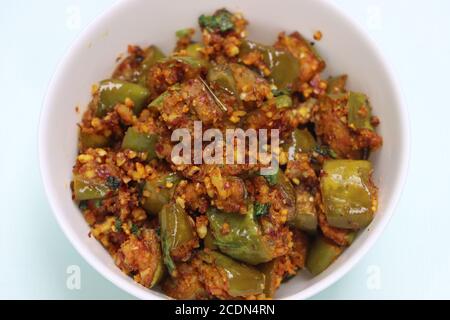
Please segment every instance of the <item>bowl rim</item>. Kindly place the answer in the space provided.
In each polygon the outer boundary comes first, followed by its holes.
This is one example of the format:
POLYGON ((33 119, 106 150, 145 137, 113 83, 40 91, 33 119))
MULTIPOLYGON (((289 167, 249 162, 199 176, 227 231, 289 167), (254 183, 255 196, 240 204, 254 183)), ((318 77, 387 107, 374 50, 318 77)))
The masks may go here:
MULTIPOLYGON (((389 79, 388 86, 392 88, 395 96, 396 104, 400 114, 399 133, 403 142, 398 151, 399 160, 402 165, 399 177, 395 182, 395 187, 383 216, 376 225, 371 227, 371 233, 356 251, 337 269, 322 279, 301 291, 280 300, 305 299, 312 297, 338 281, 356 265, 374 244, 386 227, 392 217, 401 197, 409 170, 410 154, 410 124, 409 115, 400 85, 390 64, 384 56, 373 38, 346 12, 335 3, 327 0, 314 0, 327 7, 352 26, 355 31, 382 64, 389 79)), ((63 76, 63 66, 70 61, 89 34, 90 30, 95 30, 110 15, 114 12, 129 4, 130 0, 118 0, 91 21, 79 34, 68 48, 56 68, 47 88, 39 120, 38 139, 38 148, 40 173, 47 199, 54 216, 63 232, 77 252, 100 274, 119 288, 139 299, 148 299, 161 300, 170 299, 149 289, 142 288, 137 284, 126 281, 102 262, 92 251, 86 250, 85 246, 76 239, 77 235, 59 213, 60 209, 54 198, 49 173, 50 169, 47 164, 48 155, 42 150, 47 150, 47 126, 51 101, 55 85, 63 76)))

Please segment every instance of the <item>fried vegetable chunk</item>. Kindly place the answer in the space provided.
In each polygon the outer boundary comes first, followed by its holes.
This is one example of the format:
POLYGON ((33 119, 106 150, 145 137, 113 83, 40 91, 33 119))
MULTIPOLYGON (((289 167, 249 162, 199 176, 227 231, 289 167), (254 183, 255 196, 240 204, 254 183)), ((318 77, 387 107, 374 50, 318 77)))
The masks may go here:
POLYGON ((293 231, 294 237, 293 235, 294 243, 293 248, 289 254, 276 258, 269 262, 258 266, 259 270, 263 272, 265 276, 265 287, 264 292, 266 297, 273 298, 276 291, 284 280, 295 275, 299 269, 303 269, 305 266, 308 248, 308 238, 302 233, 298 231, 293 231))
POLYGON ((132 234, 129 239, 123 243, 115 256, 115 262, 118 267, 127 274, 132 275, 135 281, 146 287, 150 288, 156 285, 164 276, 164 266, 162 262, 162 258, 160 246, 160 241, 155 231, 150 229, 143 229, 140 239, 132 234))
POLYGON ((296 228, 303 231, 314 234, 317 230, 318 222, 318 216, 315 204, 315 200, 313 195, 304 186, 300 186, 296 188, 296 209, 294 214, 289 217, 289 223, 296 228))
POLYGON ((210 223, 215 240, 215 243, 221 251, 238 260, 254 265, 271 260, 274 257, 269 243, 267 243, 254 216, 253 206, 248 213, 244 215, 233 213, 229 213, 221 212, 213 208, 208 211, 208 219, 210 223))
POLYGON ((108 79, 100 82, 99 89, 99 103, 97 107, 96 114, 97 116, 102 117, 112 110, 115 106, 122 103, 126 103, 128 99, 130 100, 135 114, 139 114, 150 96, 150 93, 146 87, 133 83, 120 80, 108 79))
MULTIPOLYGON (((225 281, 225 288, 226 294, 232 297, 244 297, 246 296, 262 294, 264 289, 265 281, 264 275, 256 269, 241 263, 237 262, 223 254, 213 251, 205 250, 198 255, 207 265, 203 265, 203 273, 209 273, 209 276, 204 275, 205 282, 210 291, 215 292, 211 288, 215 285, 214 276, 212 276, 212 272, 208 272, 208 268, 213 268, 219 271, 219 273, 225 281)), ((220 297, 221 295, 214 294, 220 297)))
POLYGON ((339 157, 351 159, 361 159, 365 150, 376 150, 382 145, 382 141, 381 137, 371 130, 366 128, 359 129, 354 126, 349 124, 347 119, 349 112, 348 102, 349 94, 344 94, 337 97, 322 97, 319 101, 319 105, 313 118, 316 134, 337 153, 339 157))
POLYGON ((242 40, 246 35, 246 28, 247 22, 240 13, 231 14, 227 9, 220 9, 212 15, 203 15, 199 17, 199 22, 202 32, 202 39, 205 46, 204 52, 210 59, 221 63, 232 60, 236 60, 242 40))
POLYGON ((178 267, 179 272, 175 278, 170 278, 164 282, 162 287, 164 292, 170 296, 179 299, 207 299, 213 297, 221 299, 255 298, 258 296, 263 296, 263 292, 265 284, 265 275, 258 270, 254 268, 238 262, 218 252, 206 249, 197 254, 190 262, 181 264, 178 267))
POLYGON ((340 256, 344 249, 344 248, 339 246, 327 239, 322 236, 318 236, 313 244, 308 257, 306 264, 307 268, 312 275, 317 275, 321 273, 326 269, 340 256))
POLYGON ((322 232, 324 236, 328 239, 332 241, 340 246, 349 246, 353 241, 355 237, 355 233, 353 231, 339 228, 331 227, 327 222, 325 214, 321 211, 319 214, 319 225, 322 232))
POLYGON ((319 55, 315 51, 304 37, 298 32, 295 32, 287 36, 285 33, 279 33, 278 40, 273 47, 281 49, 285 49, 289 52, 298 60, 300 72, 299 73, 299 77, 301 82, 309 82, 314 76, 322 71, 325 67, 325 63, 319 55))
POLYGON ((170 202, 175 191, 175 189, 181 178, 175 173, 160 173, 152 178, 147 180, 144 186, 143 191, 143 208, 148 212, 155 215, 158 215, 164 205, 168 204, 170 202))
POLYGON ((193 131, 193 121, 200 120, 206 126, 219 123, 222 118, 224 113, 218 105, 205 86, 203 82, 198 79, 191 79, 178 86, 171 87, 162 95, 152 102, 151 106, 158 109, 163 120, 169 128, 187 128, 193 131))
POLYGON ((152 97, 154 98, 166 91, 169 87, 187 80, 194 79, 206 72, 206 68, 200 63, 193 63, 193 62, 181 57, 175 58, 172 57, 161 61, 150 67, 147 76, 147 82, 146 84, 152 93, 152 97))
POLYGON ((162 285, 162 289, 165 294, 173 298, 181 300, 205 300, 213 298, 211 294, 207 292, 205 286, 202 281, 202 276, 197 269, 196 266, 197 263, 190 262, 188 263, 182 263, 177 266, 177 277, 170 277, 165 280, 162 285))
POLYGON ((253 102, 260 103, 266 99, 272 98, 272 94, 270 86, 268 81, 258 75, 254 72, 248 68, 244 66, 239 64, 234 63, 230 65, 231 71, 236 82, 236 88, 238 93, 241 100, 248 103, 253 102))
POLYGON ((114 72, 112 76, 113 79, 116 79, 130 82, 137 83, 141 85, 145 85, 148 69, 152 66, 157 62, 165 57, 164 53, 156 46, 152 45, 144 50, 138 46, 128 46, 128 55, 117 67, 114 72))
POLYGON ((331 226, 346 229, 360 229, 365 227, 372 221, 374 212, 376 208, 376 204, 374 204, 376 190, 371 181, 372 167, 370 162, 361 160, 329 160, 324 163, 323 172, 323 176, 321 180, 321 190, 327 221, 331 226))
POLYGON ((159 214, 160 225, 161 229, 161 239, 163 251, 164 261, 168 269, 171 274, 176 274, 176 267, 173 261, 186 261, 191 257, 193 249, 199 247, 198 240, 191 219, 183 208, 175 202, 164 205, 159 214))
POLYGON ((242 43, 240 50, 240 57, 244 64, 248 65, 252 65, 258 68, 264 76, 269 77, 274 84, 279 89, 292 89, 299 77, 299 64, 295 57, 290 52, 285 49, 276 48, 271 46, 267 46, 247 40, 242 43))

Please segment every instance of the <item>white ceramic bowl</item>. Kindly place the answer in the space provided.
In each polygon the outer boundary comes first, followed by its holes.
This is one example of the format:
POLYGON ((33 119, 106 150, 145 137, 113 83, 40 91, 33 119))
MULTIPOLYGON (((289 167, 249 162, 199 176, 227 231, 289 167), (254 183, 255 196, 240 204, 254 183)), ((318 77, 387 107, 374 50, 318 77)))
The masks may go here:
POLYGON ((198 15, 223 7, 242 12, 250 22, 249 38, 266 43, 273 43, 279 31, 299 31, 309 38, 317 30, 321 30, 325 38, 316 44, 327 63, 326 74, 348 73, 349 77, 349 88, 367 93, 381 122, 379 131, 384 138, 384 146, 372 159, 375 165, 375 179, 380 189, 379 194, 380 204, 375 219, 367 230, 362 231, 352 246, 326 271, 313 279, 305 272, 280 287, 276 299, 302 299, 310 297, 332 284, 348 272, 369 249, 387 224, 399 199, 406 176, 409 156, 409 137, 407 113, 398 86, 388 65, 370 38, 343 13, 332 4, 323 0, 280 0, 275 2, 268 0, 170 0, 158 1, 136 0, 123 0, 114 5, 86 29, 70 49, 60 65, 48 89, 41 117, 39 136, 39 151, 41 172, 47 196, 53 211, 62 229, 81 255, 101 274, 121 288, 138 298, 147 299, 166 299, 166 295, 140 287, 116 268, 110 256, 95 239, 88 237, 89 228, 76 205, 72 202, 70 188, 71 172, 77 152, 77 124, 82 112, 76 113, 74 108, 79 105, 83 111, 89 100, 91 85, 111 74, 118 54, 125 51, 128 44, 156 44, 168 52, 173 48, 175 39, 174 32, 179 29, 191 26, 196 27, 198 15))

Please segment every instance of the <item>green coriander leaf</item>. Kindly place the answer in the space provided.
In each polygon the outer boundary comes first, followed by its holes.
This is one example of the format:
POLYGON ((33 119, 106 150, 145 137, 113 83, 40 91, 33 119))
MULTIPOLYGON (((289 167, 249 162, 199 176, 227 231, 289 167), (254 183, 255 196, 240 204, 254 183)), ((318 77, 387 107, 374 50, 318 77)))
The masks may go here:
POLYGON ((117 232, 121 231, 122 229, 122 221, 118 218, 116 218, 115 223, 115 228, 117 232))
POLYGON ((202 28, 206 28, 210 31, 215 31, 226 32, 232 30, 235 26, 232 20, 232 15, 229 11, 225 10, 218 10, 215 14, 211 16, 205 15, 201 15, 199 18, 199 24, 202 28))
POLYGON ((96 209, 97 207, 97 209, 101 207, 103 202, 101 199, 96 199, 92 201, 94 202, 93 203, 95 207, 96 209))
POLYGON ((271 186, 273 186, 277 184, 278 182, 278 176, 279 168, 277 168, 276 172, 274 174, 270 175, 263 175, 263 176, 269 184, 271 186))
POLYGON ((87 201, 80 201, 79 205, 79 209, 82 211, 84 211, 88 209, 88 206, 87 201))
POLYGON ((116 190, 120 187, 121 183, 121 180, 118 178, 113 176, 109 176, 106 181, 107 186, 112 189, 115 190, 116 190))
POLYGON ((276 97, 284 95, 291 95, 291 91, 287 89, 273 89, 272 92, 272 94, 276 97))
POLYGON ((133 222, 131 229, 132 235, 133 233, 136 237, 139 233, 139 227, 135 224, 133 222))
POLYGON ((268 214, 269 208, 270 208, 270 204, 264 204, 257 202, 255 202, 254 207, 254 214, 256 217, 260 217, 268 214))
POLYGON ((221 32, 226 32, 233 29, 234 28, 234 24, 232 20, 232 14, 226 10, 219 10, 215 15, 218 27, 221 32))
POLYGON ((176 32, 176 37, 179 38, 183 38, 189 36, 191 34, 191 30, 193 29, 187 28, 183 29, 181 29, 177 31, 176 32))
POLYGON ((161 243, 162 243, 163 259, 164 263, 167 267, 170 274, 171 272, 171 274, 176 270, 176 266, 172 258, 170 253, 171 249, 166 238, 165 234, 163 234, 162 236, 161 243))
POLYGON ((327 146, 321 146, 319 145, 314 148, 314 151, 323 156, 335 159, 339 158, 335 151, 330 148, 327 146))

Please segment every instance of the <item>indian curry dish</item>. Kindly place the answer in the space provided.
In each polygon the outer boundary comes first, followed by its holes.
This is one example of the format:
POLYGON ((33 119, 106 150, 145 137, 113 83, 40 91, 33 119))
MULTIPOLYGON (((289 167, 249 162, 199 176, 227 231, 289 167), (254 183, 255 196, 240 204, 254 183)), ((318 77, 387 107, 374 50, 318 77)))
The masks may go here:
POLYGON ((317 275, 330 266, 355 238, 357 232, 370 224, 377 209, 377 188, 372 180, 373 168, 368 155, 382 146, 382 139, 375 130, 380 121, 374 116, 367 95, 346 89, 346 75, 323 78, 321 74, 326 65, 314 44, 299 33, 280 33, 274 44, 266 45, 247 39, 247 22, 241 14, 221 9, 210 15, 202 15, 199 19, 201 41, 194 42, 195 30, 190 28, 177 31, 175 49, 167 56, 154 44, 144 48, 132 44, 110 77, 92 86, 92 99, 79 124, 79 152, 73 169, 72 196, 91 228, 90 235, 96 238, 110 254, 118 268, 146 288, 157 287, 169 296, 178 299, 272 299, 277 289, 300 271, 317 275), (171 133, 180 127, 193 131, 195 121, 201 121, 203 129, 216 128, 222 131, 230 128, 279 130, 280 146, 274 151, 278 156, 278 169, 271 175, 260 175, 261 164, 177 164, 173 161, 171 133))

